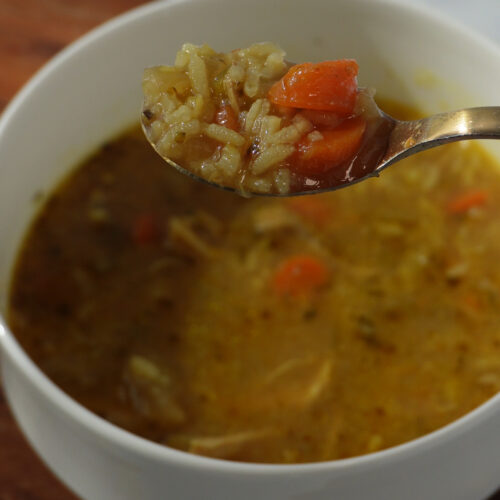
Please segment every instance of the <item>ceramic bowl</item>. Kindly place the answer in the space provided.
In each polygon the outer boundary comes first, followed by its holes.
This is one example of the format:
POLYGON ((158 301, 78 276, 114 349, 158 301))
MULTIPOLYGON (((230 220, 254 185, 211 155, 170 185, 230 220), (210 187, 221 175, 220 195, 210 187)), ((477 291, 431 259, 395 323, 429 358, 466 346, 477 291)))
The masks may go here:
MULTIPOLYGON (((141 97, 141 77, 144 66, 171 62, 182 42, 207 43, 222 52, 263 40, 277 41, 287 52, 289 60, 298 61, 352 57, 360 61, 360 84, 376 87, 379 93, 417 106, 430 113, 468 106, 498 104, 500 81, 500 50, 479 36, 425 8, 386 0, 172 0, 150 4, 110 21, 67 48, 36 75, 8 106, 0 122, 0 308, 5 313, 7 290, 16 252, 34 210, 33 193, 50 189, 58 179, 93 150, 138 119, 141 97)), ((13 413, 30 443, 60 479, 83 498, 112 500, 195 499, 386 499, 431 499, 476 500, 486 497, 500 482, 500 395, 452 424, 414 441, 381 452, 350 459, 303 465, 265 465, 236 463, 195 456, 152 443, 113 426, 80 406, 55 386, 25 355, 4 321, 0 325, 3 386, 13 413)), ((488 145, 500 157, 497 143, 488 145)))

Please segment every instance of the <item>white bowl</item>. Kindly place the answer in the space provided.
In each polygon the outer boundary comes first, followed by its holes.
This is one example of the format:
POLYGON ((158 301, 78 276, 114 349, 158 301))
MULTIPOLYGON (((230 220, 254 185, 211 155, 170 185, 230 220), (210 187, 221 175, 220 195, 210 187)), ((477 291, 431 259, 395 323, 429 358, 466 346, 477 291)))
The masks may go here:
MULTIPOLYGON (((177 48, 185 41, 209 44, 222 51, 264 40, 274 40, 287 50, 289 59, 297 61, 342 57, 357 57, 361 68, 361 83, 376 87, 383 94, 415 104, 430 112, 473 105, 496 105, 500 84, 500 50, 476 35, 426 9, 383 0, 251 0, 174 0, 144 6, 104 25, 65 50, 32 79, 7 108, 0 123, 0 306, 5 312, 7 288, 15 254, 34 208, 31 200, 35 191, 49 189, 64 173, 105 140, 113 137, 138 117, 141 73, 145 66, 172 61, 177 48)), ((495 397, 456 422, 413 442, 363 457, 306 465, 260 465, 228 462, 191 455, 149 442, 111 425, 79 406, 45 377, 20 348, 5 323, 0 323, 3 383, 11 408, 32 445, 59 477, 79 495, 89 499, 253 499, 431 499, 476 500, 489 494, 500 482, 500 396, 495 397)))

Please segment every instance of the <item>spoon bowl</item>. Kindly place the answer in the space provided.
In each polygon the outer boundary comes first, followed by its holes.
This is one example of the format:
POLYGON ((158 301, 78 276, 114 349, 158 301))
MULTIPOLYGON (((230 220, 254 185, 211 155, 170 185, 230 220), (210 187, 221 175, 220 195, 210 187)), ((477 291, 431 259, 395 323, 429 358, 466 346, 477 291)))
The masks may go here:
MULTIPOLYGON (((369 178, 379 176, 384 169, 414 154, 452 142, 475 139, 500 139, 500 106, 465 108, 464 109, 432 115, 421 119, 406 121, 397 120, 376 107, 380 118, 376 133, 363 146, 347 168, 345 179, 328 186, 310 190, 294 191, 287 193, 273 193, 251 192, 210 181, 194 173, 161 153, 150 137, 143 121, 141 121, 144 133, 150 144, 166 163, 191 178, 221 189, 239 194, 246 197, 255 196, 287 197, 322 193, 347 187, 369 178)), ((372 99, 372 106, 377 107, 372 99)))

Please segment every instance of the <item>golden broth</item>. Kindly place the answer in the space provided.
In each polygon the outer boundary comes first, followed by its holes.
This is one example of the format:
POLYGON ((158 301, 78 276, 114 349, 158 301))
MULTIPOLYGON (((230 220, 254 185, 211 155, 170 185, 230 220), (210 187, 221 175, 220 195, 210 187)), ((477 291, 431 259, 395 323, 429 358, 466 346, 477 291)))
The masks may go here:
POLYGON ((448 145, 410 158, 376 178, 334 193, 290 199, 245 199, 195 182, 167 167, 148 145, 137 129, 106 145, 56 189, 34 221, 19 255, 10 297, 9 322, 19 341, 37 364, 56 384, 86 407, 115 424, 157 442, 204 455, 235 460, 282 463, 322 461, 368 453, 413 439, 455 420, 500 390, 500 269, 500 176, 497 165, 474 143, 448 145))

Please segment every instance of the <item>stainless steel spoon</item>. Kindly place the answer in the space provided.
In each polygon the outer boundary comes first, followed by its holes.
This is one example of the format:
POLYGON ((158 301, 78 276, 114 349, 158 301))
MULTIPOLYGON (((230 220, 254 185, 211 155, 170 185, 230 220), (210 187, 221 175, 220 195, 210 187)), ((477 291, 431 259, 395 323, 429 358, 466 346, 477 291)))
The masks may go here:
MULTIPOLYGON (((385 153, 379 155, 377 160, 370 164, 365 163, 359 171, 359 175, 354 174, 343 181, 334 185, 317 189, 292 192, 288 194, 268 194, 243 192, 234 188, 213 183, 202 178, 184 168, 168 158, 162 157, 166 162, 181 172, 195 179, 229 191, 248 196, 292 196, 317 193, 339 189, 378 175, 387 167, 407 157, 425 150, 451 142, 474 139, 500 139, 500 106, 495 107, 481 107, 471 108, 437 114, 419 120, 407 121, 399 121, 380 111, 380 116, 388 125, 385 140, 385 153)), ((147 138, 148 133, 144 130, 147 138)), ((156 150, 155 145, 151 144, 156 150)))
POLYGON ((464 140, 477 139, 500 139, 500 106, 493 107, 481 107, 471 108, 437 114, 419 120, 409 121, 395 121, 395 125, 389 137, 388 145, 385 153, 374 169, 373 174, 377 175, 385 168, 413 154, 448 143, 464 140))

